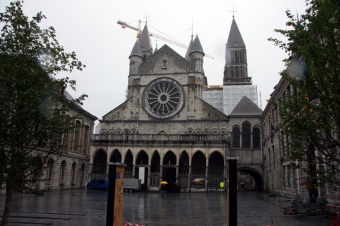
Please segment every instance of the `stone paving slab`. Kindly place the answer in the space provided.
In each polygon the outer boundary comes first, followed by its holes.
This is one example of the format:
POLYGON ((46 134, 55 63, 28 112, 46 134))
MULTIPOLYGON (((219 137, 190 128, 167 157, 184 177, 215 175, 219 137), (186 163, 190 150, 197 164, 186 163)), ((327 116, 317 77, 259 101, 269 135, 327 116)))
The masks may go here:
MULTIPOLYGON (((131 193, 124 193, 123 220, 129 219, 129 222, 141 224, 148 226, 161 225, 165 226, 178 225, 227 226, 227 206, 226 195, 222 193, 181 193, 180 197, 176 197, 171 193, 166 193, 162 199, 160 194, 155 192, 141 193, 143 192, 135 192, 131 193)), ((12 225, 26 225, 22 223, 31 223, 28 225, 39 225, 96 226, 100 226, 105 225, 106 217, 107 191, 85 190, 78 190, 73 190, 55 191, 47 192, 43 195, 33 195, 17 194, 14 196, 12 213, 14 217, 11 218, 12 225)), ((275 226, 302 226, 306 225, 311 226, 317 226, 330 225, 330 223, 320 219, 309 218, 297 219, 295 215, 283 215, 282 203, 275 203, 271 199, 260 193, 259 198, 255 196, 255 192, 249 191, 240 191, 238 194, 238 225, 253 226, 262 226, 271 225, 272 219, 275 226)), ((2 215, 5 196, 0 194, 0 210, 2 215)))

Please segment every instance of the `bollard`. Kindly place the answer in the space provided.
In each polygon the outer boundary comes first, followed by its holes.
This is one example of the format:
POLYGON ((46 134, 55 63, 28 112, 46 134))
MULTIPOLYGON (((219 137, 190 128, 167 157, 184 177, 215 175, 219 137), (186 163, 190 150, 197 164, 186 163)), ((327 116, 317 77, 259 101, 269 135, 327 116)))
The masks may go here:
POLYGON ((122 216, 123 201, 124 179, 124 173, 126 165, 127 164, 119 163, 109 163, 109 183, 107 203, 107 209, 106 226, 122 226, 122 216))

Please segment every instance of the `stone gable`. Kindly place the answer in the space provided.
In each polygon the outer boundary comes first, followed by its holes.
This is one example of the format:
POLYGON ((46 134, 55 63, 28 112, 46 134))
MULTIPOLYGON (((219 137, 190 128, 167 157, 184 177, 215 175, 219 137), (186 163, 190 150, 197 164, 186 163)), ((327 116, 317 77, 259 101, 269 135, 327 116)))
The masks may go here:
POLYGON ((165 45, 145 60, 140 66, 139 70, 141 74, 156 74, 177 73, 181 73, 186 72, 189 68, 189 62, 169 47, 165 45))

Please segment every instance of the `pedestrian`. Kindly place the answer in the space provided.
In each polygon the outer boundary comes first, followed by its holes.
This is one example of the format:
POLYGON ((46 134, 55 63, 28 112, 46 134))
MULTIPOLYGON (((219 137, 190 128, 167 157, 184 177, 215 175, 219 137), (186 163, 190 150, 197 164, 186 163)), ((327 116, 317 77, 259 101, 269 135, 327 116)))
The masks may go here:
POLYGON ((177 196, 179 197, 181 191, 181 187, 180 183, 177 183, 177 196))
POLYGON ((161 196, 163 199, 165 190, 165 185, 162 185, 161 188, 161 196))
POLYGON ((243 181, 240 182, 240 183, 242 191, 244 191, 244 189, 245 185, 243 181))

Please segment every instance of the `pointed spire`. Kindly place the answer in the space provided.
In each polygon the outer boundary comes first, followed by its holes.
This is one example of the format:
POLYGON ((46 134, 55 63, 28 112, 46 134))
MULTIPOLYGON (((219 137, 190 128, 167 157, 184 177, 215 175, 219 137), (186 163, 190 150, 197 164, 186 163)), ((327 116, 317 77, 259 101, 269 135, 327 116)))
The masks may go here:
POLYGON ((145 25, 143 30, 140 36, 139 41, 141 49, 142 54, 144 52, 148 52, 152 53, 153 52, 151 42, 150 36, 147 25, 145 25))
POLYGON ((195 39, 192 45, 190 52, 190 54, 194 52, 199 52, 203 54, 204 56, 205 54, 203 50, 202 46, 199 39, 197 35, 196 35, 195 39))
POLYGON ((137 40, 133 48, 129 57, 129 58, 133 56, 136 56, 143 57, 141 51, 140 45, 138 41, 139 40, 137 40))
POLYGON ((186 60, 190 62, 190 56, 188 55, 190 55, 193 43, 193 35, 191 35, 191 40, 188 47, 185 57, 186 60))
POLYGON ((229 47, 245 47, 245 44, 243 40, 240 32, 236 23, 235 19, 233 18, 232 24, 231 27, 229 34, 228 40, 226 46, 229 47))

